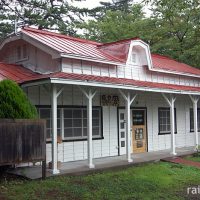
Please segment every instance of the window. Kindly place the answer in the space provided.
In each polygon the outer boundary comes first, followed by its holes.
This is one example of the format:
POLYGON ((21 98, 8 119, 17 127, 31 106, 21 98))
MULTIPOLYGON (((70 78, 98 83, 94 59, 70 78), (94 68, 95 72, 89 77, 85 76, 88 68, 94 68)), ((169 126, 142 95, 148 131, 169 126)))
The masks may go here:
MULTIPOLYGON (((77 139, 86 139, 87 137, 87 112, 86 108, 64 108, 64 139, 76 140, 77 139)), ((92 120, 93 128, 92 126, 93 134, 93 138, 97 138, 101 137, 101 109, 99 108, 93 108, 92 115, 92 120)))
MULTIPOLYGON (((47 140, 51 140, 52 134, 52 123, 51 112, 51 108, 39 108, 38 110, 40 118, 42 119, 46 119, 46 126, 47 134, 46 136, 47 140)), ((61 124, 60 109, 58 109, 57 112, 57 135, 60 136, 61 136, 61 124)))
POLYGON ((23 45, 18 46, 16 50, 17 52, 16 51, 17 55, 17 60, 20 61, 26 59, 27 59, 28 55, 27 50, 27 45, 25 44, 23 45))
POLYGON ((136 63, 137 61, 136 53, 134 52, 132 52, 131 57, 131 61, 132 63, 136 63))
MULTIPOLYGON (((194 132, 194 119, 193 110, 191 107, 190 112, 190 132, 194 132)), ((198 131, 200 131, 200 108, 198 108, 197 111, 197 123, 198 131)))
POLYGON ((22 51, 23 54, 23 58, 27 58, 27 45, 25 43, 23 46, 23 50, 22 48, 23 52, 22 51))
POLYGON ((19 45, 17 48, 17 59, 20 60, 21 58, 21 47, 19 45))
MULTIPOLYGON (((170 108, 159 108, 158 110, 159 126, 159 135, 166 134, 170 134, 170 108)), ((176 109, 174 109, 174 111, 175 117, 174 115, 175 121, 175 133, 177 133, 177 129, 176 114, 176 109)))
MULTIPOLYGON (((87 112, 86 108, 79 108, 73 107, 75 108, 58 108, 57 113, 57 135, 63 137, 62 139, 67 140, 74 140, 87 139, 87 112), (63 122, 64 132, 62 136, 61 128, 62 118, 61 113, 61 109, 63 109, 63 117, 64 117, 63 122)), ((101 108, 99 107, 95 107, 97 108, 93 108, 92 114, 92 118, 93 128, 92 126, 93 134, 93 138, 102 138, 101 115, 101 108)), ((47 141, 50 141, 52 136, 52 122, 51 113, 51 109, 50 107, 48 108, 38 108, 38 112, 41 119, 46 119, 47 141)))

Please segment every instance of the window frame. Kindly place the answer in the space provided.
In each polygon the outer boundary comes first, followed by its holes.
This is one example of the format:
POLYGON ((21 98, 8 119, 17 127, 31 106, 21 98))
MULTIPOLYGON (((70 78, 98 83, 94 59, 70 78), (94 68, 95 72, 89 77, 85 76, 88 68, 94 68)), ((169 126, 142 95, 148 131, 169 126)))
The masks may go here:
POLYGON ((138 57, 137 52, 136 52, 132 50, 130 54, 129 63, 133 65, 138 65, 138 57), (135 58, 133 62, 133 54, 135 58))
MULTIPOLYGON (((52 126, 51 113, 51 107, 47 106, 49 107, 45 106, 46 107, 40 107, 36 106, 38 113, 40 119, 44 119, 45 118, 40 118, 40 113, 42 109, 45 110, 49 110, 50 112, 50 117, 47 119, 50 120, 50 127, 45 127, 47 128, 45 129, 50 131, 50 137, 46 138, 46 140, 47 142, 52 141, 52 133, 51 135, 52 130, 52 126)), ((59 127, 57 126, 57 136, 61 136, 62 138, 61 127, 62 124, 61 119, 62 121, 61 116, 61 108, 58 107, 57 110, 57 114, 59 109, 60 111, 59 110, 60 114, 60 115, 57 119, 57 123, 58 125, 58 119, 60 119, 60 123, 59 127), (58 130, 60 130, 60 134, 58 134, 58 130)))
MULTIPOLYGON (((191 126, 192 125, 191 112, 192 110, 192 117, 193 115, 193 108, 190 108, 189 110, 190 124, 190 133, 193 133, 194 131, 194 118, 193 121, 193 130, 191 126)), ((200 108, 197 108, 197 125, 200 124, 200 122, 198 122, 198 111, 199 113, 199 120, 200 118, 200 108)), ((199 126, 197 131, 200 132, 200 126, 199 126)))
MULTIPOLYGON (((82 130, 82 136, 81 136, 73 137, 75 136, 69 137, 65 137, 63 133, 63 139, 66 140, 74 141, 79 140, 79 141, 82 140, 87 140, 87 136, 84 136, 84 128, 87 128, 83 126, 84 120, 84 119, 88 119, 86 118, 88 117, 84 118, 83 114, 83 110, 87 110, 87 107, 69 107, 67 108, 63 108, 63 113, 64 111, 64 110, 71 109, 73 113, 73 110, 77 110, 81 109, 82 110, 81 113, 81 118, 77 118, 77 119, 80 119, 81 119, 82 126, 80 127, 73 127, 73 123, 72 125, 71 129, 76 128, 81 128, 82 130)), ((100 138, 102 138, 102 109, 100 107, 96 108, 98 107, 93 107, 93 109, 95 109, 99 111, 99 117, 100 123, 99 121, 99 126, 100 132, 99 130, 99 135, 95 136, 93 134, 93 139, 100 138)), ((72 115, 72 118, 64 118, 64 120, 67 119, 72 119, 72 124, 73 122, 73 119, 75 119, 72 115)), ((64 129, 66 128, 64 125, 64 129)), ((87 115, 87 112, 86 113, 87 115)), ((94 129, 94 126, 93 127, 94 129)))
MULTIPOLYGON (((170 107, 159 107, 158 110, 158 135, 164 135, 171 134, 171 132, 170 131, 162 132, 160 130, 160 110, 168 110, 169 109, 170 111, 170 107)), ((175 132, 173 133, 177 134, 177 119, 176 112, 176 108, 174 108, 174 113, 175 117, 174 115, 175 123, 175 132)))
MULTIPOLYGON (((100 140, 104 139, 103 132, 103 113, 102 106, 94 106, 92 107, 93 109, 98 108, 100 112, 100 133, 97 137, 93 137, 92 140, 100 140)), ((82 141, 87 141, 87 136, 84 138, 70 138, 72 139, 66 138, 64 136, 64 131, 62 134, 62 127, 61 129, 61 134, 60 134, 62 138, 62 141, 65 142, 82 141)), ((70 109, 76 108, 87 109, 87 107, 85 106, 71 106, 65 105, 67 106, 62 106, 58 105, 57 108, 58 109, 60 109, 60 115, 61 113, 61 109, 63 109, 63 116, 64 114, 64 109, 68 108, 68 109, 72 108, 70 109)), ((51 109, 51 106, 49 105, 36 105, 36 107, 38 110, 41 109, 51 109)), ((61 125, 62 126, 62 119, 64 122, 64 117, 63 120, 61 115, 60 117, 61 125)), ((50 139, 45 142, 50 143, 52 142, 52 138, 50 139)))
POLYGON ((24 43, 25 44, 18 45, 16 48, 16 63, 27 60, 29 59, 28 46, 28 44, 24 43))

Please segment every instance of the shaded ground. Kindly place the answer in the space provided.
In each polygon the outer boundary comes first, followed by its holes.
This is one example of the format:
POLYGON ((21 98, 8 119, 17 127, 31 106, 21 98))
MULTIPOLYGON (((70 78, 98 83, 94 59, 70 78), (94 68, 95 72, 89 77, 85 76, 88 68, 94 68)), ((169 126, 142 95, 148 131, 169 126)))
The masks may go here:
POLYGON ((5 167, 0 167, 0 200, 7 200, 8 198, 6 194, 8 191, 7 192, 8 188, 5 186, 9 183, 15 182, 18 181, 25 181, 25 179, 21 177, 14 175, 13 175, 6 173, 6 170, 9 168, 5 167))
POLYGON ((193 161, 197 162, 200 162, 200 156, 197 155, 197 154, 193 154, 195 155, 192 155, 184 157, 184 159, 193 161))
MULTIPOLYGON (((176 157, 172 158, 163 159, 161 160, 169 162, 174 163, 181 164, 189 166, 191 166, 195 167, 200 168, 200 162, 194 161, 192 159, 188 159, 179 157, 176 157)), ((188 155, 188 158, 192 158, 192 156, 189 157, 188 155)))
POLYGON ((131 167, 127 169, 123 169, 119 170, 102 172, 85 176, 64 176, 52 177, 45 180, 37 180, 31 181, 16 179, 17 180, 1 181, 0 186, 0 198, 15 200, 24 200, 57 199, 63 199, 78 200, 86 199, 90 200, 113 199, 119 200, 124 199, 158 200, 163 199, 175 200, 182 199, 200 199, 200 195, 187 195, 187 187, 196 185, 196 186, 200 185, 200 169, 193 167, 169 163, 160 162, 156 163, 145 164, 135 167, 131 167))

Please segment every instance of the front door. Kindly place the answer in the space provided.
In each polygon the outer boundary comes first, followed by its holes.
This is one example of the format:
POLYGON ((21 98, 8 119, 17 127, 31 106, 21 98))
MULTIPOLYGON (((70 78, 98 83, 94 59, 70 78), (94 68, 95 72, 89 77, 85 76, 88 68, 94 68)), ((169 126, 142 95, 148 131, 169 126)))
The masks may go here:
POLYGON ((137 153, 146 152, 147 150, 147 145, 146 128, 146 110, 144 109, 133 109, 132 112, 132 143, 133 153, 137 153))
POLYGON ((119 127, 118 126, 119 130, 119 155, 127 154, 126 153, 126 130, 125 115, 125 110, 123 109, 119 109, 119 114, 118 118, 119 116, 118 120, 119 118, 118 122, 119 121, 118 125, 119 127))

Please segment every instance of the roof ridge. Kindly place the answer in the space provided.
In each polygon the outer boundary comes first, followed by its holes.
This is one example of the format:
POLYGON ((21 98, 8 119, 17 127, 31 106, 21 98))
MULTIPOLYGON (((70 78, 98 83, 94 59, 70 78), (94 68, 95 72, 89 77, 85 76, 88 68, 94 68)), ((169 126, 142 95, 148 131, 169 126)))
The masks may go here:
POLYGON ((57 37, 69 39, 71 40, 80 42, 85 43, 96 45, 100 45, 101 43, 85 39, 79 38, 74 37, 66 35, 59 33, 51 32, 47 30, 40 30, 35 28, 29 27, 25 26, 27 27, 23 27, 22 30, 22 32, 25 31, 37 32, 38 33, 49 35, 57 37))
POLYGON ((156 53, 151 53, 151 55, 158 57, 160 57, 164 59, 168 59, 173 60, 178 62, 180 62, 176 60, 170 57, 170 56, 158 54, 156 53))
POLYGON ((120 43, 125 43, 132 40, 142 40, 138 37, 131 37, 133 38, 129 38, 116 41, 105 43, 103 43, 96 46, 100 47, 107 46, 109 45, 112 45, 120 43))

